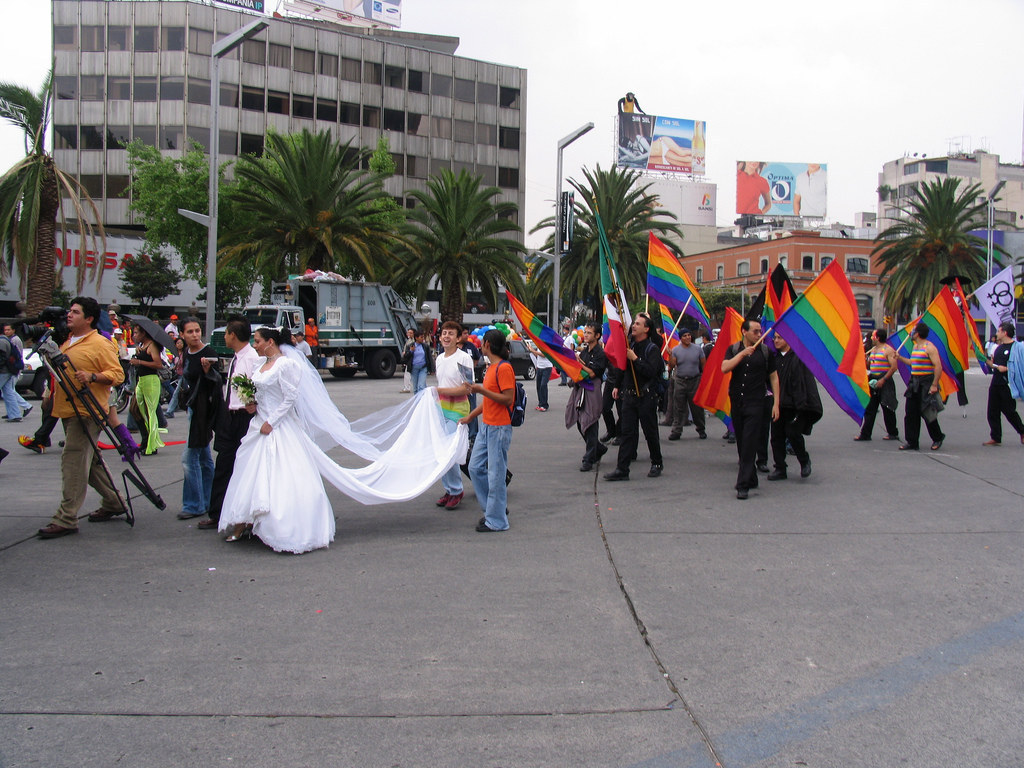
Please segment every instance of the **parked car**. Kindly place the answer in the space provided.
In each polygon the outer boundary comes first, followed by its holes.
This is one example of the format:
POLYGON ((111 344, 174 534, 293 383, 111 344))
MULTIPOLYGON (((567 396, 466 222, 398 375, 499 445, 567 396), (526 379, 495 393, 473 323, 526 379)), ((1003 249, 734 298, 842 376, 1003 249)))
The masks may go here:
MULTIPOLYGON (((509 361, 517 378, 522 377, 528 380, 536 379, 537 371, 529 352, 524 342, 520 340, 509 340, 509 361)), ((484 358, 485 365, 476 368, 476 381, 481 384, 486 370, 486 358, 484 358)))
POLYGON ((29 354, 30 350, 26 350, 24 361, 25 365, 15 385, 17 391, 23 393, 31 391, 37 397, 41 398, 48 382, 49 373, 38 354, 29 354))

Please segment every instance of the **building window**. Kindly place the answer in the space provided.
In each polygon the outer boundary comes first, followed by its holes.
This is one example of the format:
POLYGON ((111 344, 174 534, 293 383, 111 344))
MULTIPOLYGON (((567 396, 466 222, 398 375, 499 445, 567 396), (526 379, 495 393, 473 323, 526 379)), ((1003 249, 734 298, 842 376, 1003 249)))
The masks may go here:
POLYGON ((133 99, 136 102, 153 102, 157 101, 157 77, 144 77, 138 76, 134 78, 133 99))
POLYGON ((703 283, 703 268, 698 267, 695 272, 696 278, 697 283, 703 283))
POLYGON ((204 153, 210 153, 210 129, 206 127, 189 126, 187 130, 187 143, 186 148, 191 149, 194 142, 200 146, 204 153))
POLYGON ((161 35, 162 51, 184 51, 186 38, 184 27, 163 27, 161 35))
POLYGON ((104 101, 104 96, 105 77, 101 75, 97 76, 91 76, 83 75, 81 78, 81 101, 104 101))
POLYGON ((720 280, 724 279, 724 265, 717 265, 716 274, 716 279, 720 280))
POLYGON ((406 176, 413 178, 426 178, 428 172, 427 167, 427 162, 425 158, 412 155, 406 155, 406 176))
POLYGON ((219 130, 219 153, 223 155, 236 155, 238 151, 238 134, 234 131, 219 130))
POLYGON ((520 132, 518 128, 503 127, 499 127, 499 147, 503 149, 516 150, 520 150, 520 132))
POLYGON ((452 167, 453 173, 458 177, 464 170, 469 176, 473 176, 473 163, 457 161, 452 161, 452 167))
POLYGON ((339 122, 343 124, 355 125, 359 125, 360 121, 360 108, 358 104, 345 102, 340 103, 339 122))
POLYGON ((262 155, 264 147, 264 139, 263 135, 259 135, 240 133, 240 154, 262 155))
POLYGON ((778 260, 778 264, 785 268, 788 266, 788 254, 783 253, 779 255, 778 260))
POLYGON ((124 26, 111 26, 107 28, 107 50, 112 51, 129 51, 129 46, 128 27, 124 26))
POLYGON ((78 96, 78 84, 76 76, 56 76, 54 79, 54 88, 58 100, 77 100, 78 96))
POLYGON ((289 114, 289 94, 282 92, 268 91, 266 104, 268 113, 287 115, 289 114))
POLYGON ((801 258, 802 258, 802 264, 801 269, 808 271, 814 271, 814 254, 803 254, 801 258))
POLYGON ((846 273, 867 274, 869 271, 869 259, 865 257, 852 257, 848 256, 846 259, 846 273))
POLYGON ((924 163, 926 172, 940 174, 944 175, 948 173, 948 160, 929 160, 924 163))
POLYGON ((291 58, 291 50, 289 46, 280 44, 270 43, 268 47, 267 58, 267 65, 286 69, 290 68, 291 58))
POLYGON ((416 199, 412 197, 405 197, 405 207, 407 210, 411 210, 415 209, 416 205, 416 199))
POLYGON ((483 145, 493 146, 497 144, 498 131, 497 126, 478 123, 476 127, 476 143, 483 145))
POLYGON ((237 108, 239 105, 239 88, 237 84, 229 83, 224 83, 220 84, 219 103, 222 106, 237 108))
POLYGON ((124 145, 131 142, 129 126, 108 126, 106 130, 106 150, 115 150, 124 149, 124 145))
POLYGON ((242 46, 242 58, 245 63, 264 65, 266 64, 266 42, 257 40, 245 40, 242 46))
POLYGON ((265 105, 265 100, 264 91, 260 88, 242 87, 241 105, 242 109, 258 111, 264 111, 265 105))
POLYGON ((476 97, 475 90, 475 85, 474 81, 461 78, 455 78, 454 89, 455 99, 461 101, 474 103, 476 97))
POLYGON ((919 169, 919 163, 915 162, 916 163, 905 164, 903 170, 903 175, 913 175, 917 173, 919 169))
POLYGON ((820 259, 820 267, 823 271, 833 260, 833 256, 828 256, 822 255, 820 259))
MULTIPOLYGON (((394 174, 400 176, 404 175, 404 156, 399 153, 390 153, 395 167, 394 174)), ((398 202, 401 203, 400 199, 398 202)))
POLYGON ((361 78, 361 64, 360 60, 343 57, 341 61, 341 78, 346 81, 359 82, 361 78))
POLYGON ((184 130, 182 126, 162 126, 160 129, 160 139, 159 148, 163 150, 178 150, 186 148, 184 130))
POLYGON ((134 50, 137 52, 156 52, 158 49, 158 27, 152 26, 136 26, 134 30, 134 50))
POLYGON ((499 105, 506 108, 519 109, 520 91, 519 89, 502 86, 500 89, 500 94, 499 105))
POLYGON ((408 89, 410 92, 425 93, 425 76, 422 71, 409 69, 408 72, 408 89))
POLYGON ((107 175, 107 188, 106 193, 108 198, 127 198, 130 186, 130 177, 126 175, 107 175))
POLYGON ((292 98, 292 116, 297 118, 306 119, 313 119, 314 115, 314 100, 312 96, 306 96, 295 94, 292 98))
POLYGON ((428 128, 430 123, 430 117, 416 113, 410 112, 407 115, 407 132, 412 135, 427 137, 429 132, 428 128))
POLYGON ((104 51, 104 31, 102 26, 92 26, 82 25, 80 38, 81 42, 80 49, 84 52, 99 52, 104 51))
POLYGON ((433 126, 433 135, 435 138, 452 139, 452 120, 449 118, 433 116, 431 119, 433 126))
POLYGON ((207 80, 190 77, 188 81, 188 103, 210 105, 210 97, 211 83, 207 80))
POLYGON ((144 126, 136 125, 133 129, 133 138, 148 146, 157 146, 156 135, 156 126, 144 126))
POLYGON ((405 89, 406 70, 402 67, 387 65, 384 69, 384 84, 389 87, 401 89, 405 89))
POLYGON ((474 138, 475 134, 474 127, 474 123, 470 121, 458 120, 454 120, 454 128, 453 137, 456 142, 467 143, 474 143, 474 138))
POLYGON ((382 81, 382 68, 379 63, 371 62, 363 62, 363 82, 367 84, 376 85, 380 85, 382 81))
POLYGON ((336 100, 318 98, 316 105, 316 116, 318 120, 328 122, 337 122, 338 118, 338 108, 336 100))
POLYGON ((294 70, 303 73, 314 74, 316 70, 316 59, 314 51, 305 49, 295 48, 293 54, 293 66, 294 70))
POLYGON ((519 168, 498 167, 498 187, 518 189, 519 185, 519 168))
POLYGON ((128 77, 123 77, 107 76, 107 98, 110 100, 120 100, 131 101, 131 79, 128 77))
POLYGON ((498 87, 496 84, 484 83, 477 83, 477 102, 482 104, 495 105, 498 103, 498 87))
POLYGON ((69 125, 54 125, 55 149, 77 149, 78 145, 78 130, 77 126, 69 125))
POLYGON ((213 36, 212 31, 195 28, 189 28, 188 33, 188 50, 193 53, 200 54, 208 56, 212 54, 213 36))
POLYGON ((737 276, 749 276, 750 272, 750 265, 748 261, 739 261, 736 266, 736 272, 737 276))
POLYGON ((54 38, 54 48, 58 50, 70 50, 77 49, 77 26, 55 26, 53 30, 54 38))
POLYGON ((760 274, 767 274, 769 270, 769 258, 761 258, 760 263, 760 274))
POLYGON ((103 177, 99 174, 82 174, 79 179, 82 188, 82 192, 95 200, 99 199, 103 197, 103 177))
POLYGON ((452 81, 452 77, 444 75, 432 74, 430 80, 430 91, 431 95, 447 97, 451 97, 452 81))
POLYGON ((856 294, 855 298, 858 308, 858 313, 860 317, 871 317, 873 312, 873 300, 871 296, 863 294, 856 294))
POLYGON ((435 157, 430 160, 430 174, 434 176, 439 176, 443 170, 451 170, 451 160, 438 158, 435 157))
POLYGON ((183 77, 161 77, 160 88, 160 101, 184 101, 184 89, 185 85, 183 77))
POLYGON ((363 113, 362 126, 370 128, 380 128, 380 109, 376 107, 364 106, 363 113))
POLYGON ((492 187, 496 185, 496 168, 493 166, 477 166, 477 172, 480 178, 482 186, 492 187))
POLYGON ((337 78, 338 74, 338 56, 325 53, 318 53, 318 73, 325 76, 337 78))
POLYGON ((399 110, 384 109, 383 114, 383 125, 384 129, 399 132, 405 132, 405 113, 399 110))

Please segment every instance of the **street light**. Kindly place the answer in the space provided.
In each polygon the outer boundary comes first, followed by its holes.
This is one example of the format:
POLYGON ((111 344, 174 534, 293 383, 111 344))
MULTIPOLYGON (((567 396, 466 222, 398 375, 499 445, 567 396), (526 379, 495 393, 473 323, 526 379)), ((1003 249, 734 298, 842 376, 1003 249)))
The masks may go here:
MULTIPOLYGON (((994 205, 996 197, 1007 181, 1001 180, 989 191, 987 199, 987 248, 986 271, 985 280, 988 281, 992 276, 992 272, 994 256, 994 240, 993 236, 994 218, 994 205)), ((991 337, 990 321, 986 315, 985 338, 987 339, 991 337)))
MULTIPOLYGON (((558 141, 557 148, 556 204, 555 227, 555 238, 553 258, 554 269, 553 274, 553 291, 554 317, 556 321, 560 320, 560 269, 561 241, 559 228, 562 220, 562 188, 563 166, 563 151, 570 144, 594 128, 594 122, 589 122, 558 141)), ((552 327, 557 327, 554 323, 552 327)))
POLYGON ((267 21, 257 19, 218 41, 212 46, 211 67, 211 112, 209 175, 209 216, 205 223, 208 228, 207 258, 206 325, 205 329, 208 339, 214 328, 215 318, 217 234, 218 230, 218 172, 219 138, 219 91, 220 85, 219 62, 224 56, 269 26, 267 21))

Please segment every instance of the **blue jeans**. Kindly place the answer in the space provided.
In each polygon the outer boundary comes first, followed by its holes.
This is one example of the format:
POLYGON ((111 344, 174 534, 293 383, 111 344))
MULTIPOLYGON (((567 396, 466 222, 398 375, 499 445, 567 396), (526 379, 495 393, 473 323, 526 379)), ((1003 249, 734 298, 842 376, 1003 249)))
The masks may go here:
POLYGON ((179 396, 181 389, 180 385, 182 381, 182 377, 179 377, 172 385, 173 391, 166 408, 166 418, 173 418, 178 406, 179 396))
POLYGON ((29 408, 30 404, 16 392, 15 385, 20 374, 1 373, 0 376, 0 393, 6 408, 6 414, 9 419, 14 419, 21 418, 23 409, 29 408))
POLYGON ((507 489, 505 483, 508 453, 513 429, 510 425, 489 425, 481 422, 469 466, 469 473, 478 502, 485 512, 484 516, 486 525, 494 530, 507 530, 509 526, 506 510, 507 506, 507 489))
MULTIPOLYGON (((211 498, 214 469, 214 463, 209 445, 198 448, 191 448, 186 445, 182 453, 182 464, 184 471, 184 478, 182 496, 182 513, 200 516, 208 512, 211 498)), ((192 419, 190 410, 188 418, 192 419)))
MULTIPOLYGON (((459 464, 454 464, 442 477, 442 484, 445 492, 451 495, 455 495, 462 494, 464 490, 462 480, 462 475, 459 464)), ((444 423, 447 434, 451 435, 455 433, 458 426, 458 422, 446 419, 444 423)))
POLYGON ((538 368, 536 371, 536 388, 538 400, 538 407, 542 407, 546 409, 549 407, 548 396, 548 389, 552 368, 548 367, 545 368, 538 368))
POLYGON ((418 367, 413 365, 411 374, 413 383, 413 394, 417 393, 426 388, 427 382, 427 366, 418 367))

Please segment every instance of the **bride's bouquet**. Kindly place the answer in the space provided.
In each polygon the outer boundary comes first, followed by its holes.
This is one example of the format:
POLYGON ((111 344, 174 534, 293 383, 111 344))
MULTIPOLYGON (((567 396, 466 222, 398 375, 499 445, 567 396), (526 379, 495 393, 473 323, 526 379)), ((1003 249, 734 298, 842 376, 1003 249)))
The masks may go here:
POLYGON ((237 375, 232 377, 230 384, 231 388, 235 391, 241 401, 246 405, 254 404, 256 401, 256 385, 250 377, 243 375, 237 375))

